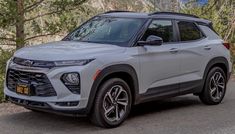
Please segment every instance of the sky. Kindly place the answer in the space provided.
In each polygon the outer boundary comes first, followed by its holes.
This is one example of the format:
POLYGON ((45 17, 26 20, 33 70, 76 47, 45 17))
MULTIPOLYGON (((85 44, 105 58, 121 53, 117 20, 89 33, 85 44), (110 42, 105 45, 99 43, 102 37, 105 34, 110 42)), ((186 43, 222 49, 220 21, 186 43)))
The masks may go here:
MULTIPOLYGON (((208 0, 197 0, 199 5, 204 5, 208 3, 208 0)), ((186 3, 190 0, 180 0, 181 2, 186 3)))

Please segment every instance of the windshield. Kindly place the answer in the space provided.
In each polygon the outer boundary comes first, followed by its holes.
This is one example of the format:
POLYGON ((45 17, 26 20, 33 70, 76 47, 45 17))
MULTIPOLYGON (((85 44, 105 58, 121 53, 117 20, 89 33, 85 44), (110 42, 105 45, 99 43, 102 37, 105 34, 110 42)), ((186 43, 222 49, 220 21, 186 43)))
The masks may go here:
POLYGON ((96 17, 78 28, 78 29, 69 34, 64 40, 79 41, 83 42, 102 43, 112 44, 122 46, 127 46, 130 40, 137 32, 143 24, 144 23, 143 19, 123 18, 100 17, 96 17))

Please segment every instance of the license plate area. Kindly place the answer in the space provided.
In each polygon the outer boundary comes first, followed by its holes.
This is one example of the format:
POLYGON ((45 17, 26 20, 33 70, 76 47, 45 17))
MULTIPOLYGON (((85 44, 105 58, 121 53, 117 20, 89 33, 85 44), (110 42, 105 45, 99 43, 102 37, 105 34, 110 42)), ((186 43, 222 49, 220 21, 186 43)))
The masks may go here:
POLYGON ((24 84, 20 83, 16 85, 16 93, 26 95, 30 95, 30 86, 28 84, 24 84))

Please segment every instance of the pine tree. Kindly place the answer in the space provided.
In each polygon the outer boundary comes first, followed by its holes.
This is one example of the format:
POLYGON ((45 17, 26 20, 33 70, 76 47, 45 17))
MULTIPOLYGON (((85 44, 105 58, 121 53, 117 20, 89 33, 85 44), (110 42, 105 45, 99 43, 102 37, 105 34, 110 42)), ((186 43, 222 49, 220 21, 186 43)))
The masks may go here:
POLYGON ((75 15, 70 13, 72 11, 76 11, 75 13, 79 14, 82 12, 83 14, 86 13, 87 9, 83 4, 87 0, 0 0, 0 39, 1 43, 10 45, 14 45, 18 49, 24 46, 30 40, 45 36, 53 35, 63 30, 65 26, 67 29, 71 21, 76 21, 80 19, 71 18, 75 15))
POLYGON ((215 29, 224 40, 230 42, 235 42, 234 36, 235 34, 235 1, 233 0, 209 0, 207 5, 201 6, 191 6, 196 4, 193 3, 198 1, 196 0, 192 0, 180 11, 182 12, 196 15, 202 18, 208 19, 212 21, 215 29))

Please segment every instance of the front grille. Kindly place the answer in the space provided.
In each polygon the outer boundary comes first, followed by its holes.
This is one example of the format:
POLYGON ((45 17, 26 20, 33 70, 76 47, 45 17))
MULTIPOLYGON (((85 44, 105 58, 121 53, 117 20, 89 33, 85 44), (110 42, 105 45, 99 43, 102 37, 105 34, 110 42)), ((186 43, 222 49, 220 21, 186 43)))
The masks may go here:
POLYGON ((56 66, 55 65, 53 61, 48 61, 34 60, 24 59, 16 57, 14 57, 13 60, 14 63, 19 65, 33 67, 47 68, 51 68, 56 66))
POLYGON ((41 96, 43 97, 56 96, 56 93, 49 80, 46 75, 42 73, 38 73, 21 71, 10 69, 9 69, 7 73, 7 78, 6 82, 8 89, 14 92, 16 92, 16 88, 17 84, 22 84, 22 83, 26 84, 30 86, 30 96, 41 96))

